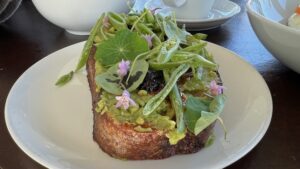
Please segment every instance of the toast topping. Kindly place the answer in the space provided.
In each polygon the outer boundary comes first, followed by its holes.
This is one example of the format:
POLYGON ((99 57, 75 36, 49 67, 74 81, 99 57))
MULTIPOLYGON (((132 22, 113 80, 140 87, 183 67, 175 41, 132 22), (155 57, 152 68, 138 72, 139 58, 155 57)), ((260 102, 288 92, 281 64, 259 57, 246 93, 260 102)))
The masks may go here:
POLYGON ((115 97, 118 102, 116 104, 116 108, 120 108, 121 107, 126 110, 130 107, 128 106, 136 106, 136 105, 135 101, 130 98, 130 93, 126 90, 124 90, 122 94, 122 96, 117 96, 115 97))
MULTIPOLYGON (((218 81, 218 66, 214 61, 212 56, 205 47, 207 43, 204 40, 207 35, 199 34, 193 35, 184 30, 177 27, 174 16, 163 16, 158 14, 154 14, 150 11, 145 9, 142 13, 119 14, 110 12, 103 14, 93 29, 84 49, 81 59, 75 71, 75 74, 87 60, 87 54, 90 54, 92 47, 96 49, 95 55, 92 56, 95 61, 95 79, 92 80, 96 83, 97 92, 100 96, 95 111, 113 118, 116 123, 129 124, 134 126, 134 130, 138 132, 148 132, 157 131, 164 132, 171 145, 177 144, 181 140, 186 137, 187 132, 197 135, 217 120, 224 106, 225 97, 222 93, 224 88, 218 81)), ((73 77, 66 75, 61 81, 60 86, 64 84, 73 77)))

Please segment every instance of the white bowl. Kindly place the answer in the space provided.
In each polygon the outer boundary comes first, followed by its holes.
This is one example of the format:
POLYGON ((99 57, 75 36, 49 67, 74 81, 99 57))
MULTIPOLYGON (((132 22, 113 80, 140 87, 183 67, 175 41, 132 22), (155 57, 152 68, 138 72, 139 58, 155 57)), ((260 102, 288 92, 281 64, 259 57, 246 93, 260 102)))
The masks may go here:
POLYGON ((300 31, 290 27, 286 26, 289 18, 294 12, 297 5, 297 0, 249 0, 247 4, 247 12, 252 26, 256 34, 265 47, 280 61, 287 66, 296 72, 300 73, 300 31))
POLYGON ((103 12, 113 11, 116 12, 128 12, 129 10, 127 4, 127 0, 110 0, 112 1, 106 0, 32 0, 35 6, 40 13, 48 20, 54 24, 58 26, 63 28, 69 32, 75 34, 89 34, 89 32, 92 27, 103 12))

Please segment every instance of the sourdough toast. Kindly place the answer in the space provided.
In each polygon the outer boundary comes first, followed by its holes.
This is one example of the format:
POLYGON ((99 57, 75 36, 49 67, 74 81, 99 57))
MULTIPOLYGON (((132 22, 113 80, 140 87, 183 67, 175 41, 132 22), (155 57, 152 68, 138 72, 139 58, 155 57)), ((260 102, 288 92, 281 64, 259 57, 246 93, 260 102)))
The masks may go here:
POLYGON ((184 139, 180 140, 175 146, 170 144, 165 132, 155 129, 151 131, 144 132, 136 131, 134 124, 130 124, 122 123, 113 118, 107 112, 101 113, 96 111, 97 104, 101 97, 101 92, 97 92, 97 86, 95 80, 95 61, 94 56, 96 48, 93 47, 87 62, 86 68, 88 73, 87 76, 92 96, 93 112, 94 121, 93 128, 93 136, 94 140, 102 150, 111 156, 116 158, 132 160, 161 159, 169 157, 178 154, 186 154, 198 152, 199 150, 203 148, 209 137, 212 133, 215 122, 210 125, 199 134, 195 135, 188 131, 184 139))

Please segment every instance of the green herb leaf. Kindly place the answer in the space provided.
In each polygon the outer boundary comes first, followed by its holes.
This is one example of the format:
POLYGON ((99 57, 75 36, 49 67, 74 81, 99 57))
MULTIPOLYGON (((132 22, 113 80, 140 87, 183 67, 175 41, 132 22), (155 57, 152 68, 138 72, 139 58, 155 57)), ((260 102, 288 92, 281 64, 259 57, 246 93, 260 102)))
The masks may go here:
POLYGON ((108 12, 108 15, 107 15, 109 19, 109 21, 112 25, 114 29, 115 28, 117 30, 127 29, 127 26, 125 18, 121 15, 117 13, 113 12, 108 12))
POLYGON ((157 62, 149 61, 150 67, 155 70, 163 70, 175 68, 183 64, 191 64, 189 63, 193 62, 193 58, 187 58, 189 59, 184 59, 186 60, 172 62, 162 63, 157 62))
POLYGON ((185 124, 186 122, 187 127, 190 131, 194 132, 195 125, 197 121, 201 116, 201 112, 204 111, 209 111, 209 105, 208 101, 201 100, 200 98, 192 96, 189 96, 186 102, 186 111, 184 114, 185 124))
POLYGON ((212 145, 214 143, 215 139, 215 135, 213 134, 211 134, 207 140, 204 146, 204 147, 208 147, 212 145))
POLYGON ((197 33, 193 35, 193 37, 199 40, 205 40, 207 37, 207 35, 202 33, 197 33))
POLYGON ((133 61, 134 60, 136 56, 149 50, 148 44, 146 40, 135 32, 132 32, 127 29, 123 29, 125 30, 121 30, 116 33, 115 37, 109 39, 100 44, 97 49, 96 56, 96 60, 100 62, 101 62, 102 65, 107 66, 113 65, 119 62, 123 59, 125 60, 129 60, 133 61))
POLYGON ((126 89, 130 92, 138 88, 138 87, 143 81, 147 73, 149 66, 148 62, 144 60, 137 60, 135 65, 132 69, 127 83, 126 82, 127 77, 125 76, 122 80, 120 77, 117 72, 118 68, 118 64, 116 64, 107 70, 106 72, 96 76, 95 81, 96 79, 96 84, 100 86, 106 91, 113 94, 117 95, 121 95, 124 89, 122 88, 121 84, 123 84, 126 89))
MULTIPOLYGON (((177 132, 182 133, 185 131, 184 117, 183 112, 183 105, 182 100, 179 89, 178 88, 176 84, 175 84, 169 95, 170 100, 172 105, 173 110, 174 109, 176 116, 176 118, 177 132)), ((169 78, 169 74, 165 69, 163 72, 165 80, 168 81, 170 77, 169 78)))
POLYGON ((163 21, 163 27, 166 34, 169 39, 176 39, 180 40, 180 43, 186 43, 186 37, 191 34, 189 33, 183 29, 180 29, 177 25, 175 21, 171 18, 165 18, 163 21))
POLYGON ((147 73, 149 67, 149 63, 147 61, 143 60, 137 60, 135 65, 133 65, 127 84, 126 81, 124 84, 129 92, 130 92, 138 88, 138 87, 143 81, 147 73))
POLYGON ((209 100, 201 99, 196 97, 190 96, 187 101, 186 106, 185 121, 187 126, 190 131, 197 135, 211 124, 218 118, 224 107, 225 98, 224 95, 218 95, 210 102, 209 100))
POLYGON ((94 40, 98 30, 99 30, 102 25, 104 16, 106 15, 104 14, 102 14, 102 15, 99 19, 96 24, 92 29, 90 33, 90 35, 84 46, 81 57, 76 67, 75 72, 79 71, 82 67, 84 67, 90 54, 93 44, 94 40))
POLYGON ((201 54, 200 55, 204 52, 202 52, 205 47, 207 44, 207 42, 198 42, 200 43, 196 43, 181 50, 181 51, 190 52, 197 54, 201 54))
POLYGON ((205 34, 198 33, 193 35, 188 35, 186 38, 186 44, 188 45, 192 45, 203 42, 203 39, 204 41, 207 37, 207 35, 205 34))
POLYGON ((123 91, 123 90, 120 85, 120 82, 121 80, 118 74, 117 73, 118 67, 118 63, 110 68, 104 73, 100 74, 95 77, 96 84, 102 88, 106 91, 113 94, 117 95, 121 95, 123 91))
POLYGON ((157 62, 160 63, 164 63, 168 62, 179 47, 180 41, 179 39, 171 39, 163 43, 162 47, 159 54, 157 58, 157 62))
MULTIPOLYGON (((102 14, 102 15, 98 20, 96 24, 92 29, 90 33, 90 35, 84 46, 81 56, 80 60, 79 60, 75 69, 75 72, 78 72, 81 68, 85 66, 88 58, 90 54, 91 50, 93 46, 93 43, 97 33, 97 30, 101 27, 103 19, 105 15, 106 14, 102 14)), ((72 70, 71 72, 65 75, 64 75, 58 79, 55 85, 60 86, 62 86, 69 82, 72 79, 73 75, 74 72, 72 70)))
POLYGON ((209 107, 210 112, 214 112, 218 114, 220 114, 223 110, 225 103, 225 95, 221 94, 223 95, 220 95, 216 96, 212 102, 211 103, 209 107))
POLYGON ((198 119, 196 123, 193 131, 195 135, 197 135, 211 124, 216 120, 217 120, 218 116, 218 114, 214 114, 216 113, 202 111, 201 113, 201 117, 198 119))
POLYGON ((190 68, 189 65, 183 64, 184 65, 180 65, 177 69, 175 69, 171 75, 169 80, 166 84, 164 88, 157 94, 148 101, 143 110, 143 114, 146 115, 148 115, 152 113, 163 101, 168 95, 175 85, 178 79, 190 68))
POLYGON ((205 82, 196 77, 192 77, 190 80, 186 81, 182 87, 184 91, 190 91, 188 92, 197 91, 205 91, 206 87, 207 88, 205 83, 203 83, 205 82))
POLYGON ((174 53, 178 50, 180 43, 185 43, 186 41, 186 36, 190 34, 184 30, 182 30, 178 28, 176 23, 170 18, 165 18, 163 21, 163 25, 164 31, 167 36, 169 40, 163 43, 161 50, 157 58, 157 62, 160 63, 165 63, 169 61, 174 53))
POLYGON ((72 70, 70 73, 69 71, 69 73, 64 75, 59 78, 55 84, 57 86, 62 86, 69 82, 72 78, 74 73, 72 70))

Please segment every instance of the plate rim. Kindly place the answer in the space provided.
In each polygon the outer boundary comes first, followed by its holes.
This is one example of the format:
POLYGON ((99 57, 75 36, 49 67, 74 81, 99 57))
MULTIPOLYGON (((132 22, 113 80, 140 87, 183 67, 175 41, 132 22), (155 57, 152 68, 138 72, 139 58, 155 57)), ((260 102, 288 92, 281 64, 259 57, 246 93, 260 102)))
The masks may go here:
MULTIPOLYGON (((209 45, 214 46, 214 48, 219 48, 226 51, 231 55, 237 59, 241 61, 247 65, 249 69, 259 77, 266 91, 267 96, 269 103, 267 110, 268 115, 263 123, 262 127, 260 128, 260 132, 256 133, 255 137, 253 137, 251 143, 241 149, 239 149, 237 155, 234 155, 227 159, 216 165, 217 168, 224 168, 232 164, 240 159, 250 152, 262 139, 265 135, 269 128, 272 119, 273 113, 273 102, 270 90, 266 82, 260 73, 249 63, 243 59, 239 55, 232 51, 226 48, 216 44, 208 42, 209 45)), ((18 87, 19 83, 30 70, 35 69, 35 65, 37 65, 47 60, 47 58, 55 53, 63 50, 70 47, 80 45, 85 43, 87 41, 83 41, 65 47, 61 49, 55 51, 49 54, 32 65, 22 73, 12 86, 9 92, 5 102, 4 115, 5 119, 5 123, 10 135, 19 148, 27 155, 31 158, 36 162, 46 167, 53 168, 57 168, 57 166, 49 162, 43 158, 41 158, 36 154, 30 150, 30 148, 25 145, 13 129, 10 123, 8 106, 12 96, 14 88, 18 87)))
POLYGON ((251 139, 253 140, 250 145, 239 150, 239 154, 243 154, 238 156, 240 157, 234 158, 232 157, 227 165, 226 165, 225 161, 223 164, 225 165, 219 165, 220 167, 218 168, 224 168, 232 164, 240 159, 246 155, 258 145, 258 144, 263 138, 267 132, 271 123, 273 115, 273 101, 270 89, 266 82, 262 76, 250 63, 243 59, 236 53, 222 46, 212 43, 209 42, 209 44, 214 46, 223 48, 223 50, 225 50, 236 57, 239 60, 245 63, 248 67, 250 69, 257 74, 263 84, 265 89, 266 89, 268 97, 268 99, 270 102, 270 104, 268 106, 269 111, 269 115, 265 122, 264 120, 263 126, 260 130, 261 132, 253 138, 251 139))

